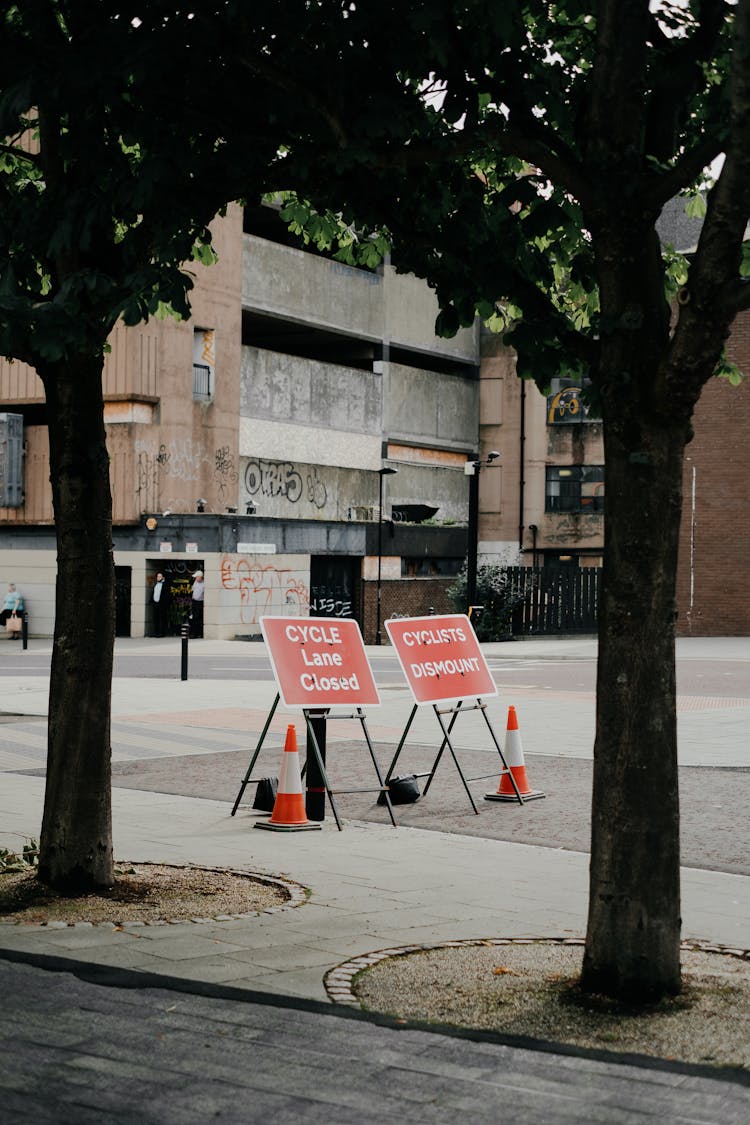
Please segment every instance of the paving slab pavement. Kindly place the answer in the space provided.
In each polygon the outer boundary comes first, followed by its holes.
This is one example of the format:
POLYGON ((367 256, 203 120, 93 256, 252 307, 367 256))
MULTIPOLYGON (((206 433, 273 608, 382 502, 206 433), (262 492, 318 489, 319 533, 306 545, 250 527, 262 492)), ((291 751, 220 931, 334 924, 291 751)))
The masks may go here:
MULTIPOLYGON (((126 672, 129 661, 158 656, 161 665, 159 678, 118 674, 113 681, 114 761, 143 756, 137 753, 137 723, 149 722, 157 743, 152 752, 166 751, 169 728, 187 722, 204 732, 208 749, 219 749, 209 739, 230 725, 237 731, 259 731, 277 693, 271 679, 195 678, 181 682, 175 639, 118 638, 114 649, 126 672), (173 666, 171 678, 162 672, 173 666)), ((500 642, 481 646, 499 687, 497 697, 487 700, 488 715, 499 738, 504 734, 508 704, 516 705, 526 752, 592 760, 595 726, 595 690, 550 689, 538 683, 540 669, 551 663, 570 670, 571 683, 578 665, 589 666, 596 660, 597 643, 589 638, 534 638, 522 641, 500 642), (504 668, 528 668, 529 684, 505 683, 504 668)), ((677 704, 680 765, 725 768, 750 765, 747 731, 750 720, 750 638, 678 638, 677 646, 678 665, 694 667, 718 661, 740 671, 730 681, 735 693, 678 694, 677 704)), ((13 654, 19 673, 0 676, 0 713, 14 711, 25 716, 43 718, 47 712, 48 681, 45 665, 51 652, 50 641, 38 641, 25 653, 13 654), (24 659, 36 661, 34 674, 23 674, 24 659)), ((381 678, 381 705, 368 710, 368 725, 375 740, 397 743, 411 712, 412 700, 390 646, 367 646, 371 660, 390 660, 394 670, 381 678)), ((462 715, 453 732, 457 747, 488 746, 488 732, 479 714, 462 715)), ((231 641, 197 641, 201 654, 216 659, 247 653, 263 659, 265 646, 231 641)), ((409 744, 433 744, 437 736, 438 724, 430 708, 419 708, 409 735, 409 744)), ((44 764, 45 734, 41 724, 36 735, 20 747, 10 746, 8 752, 26 759, 26 768, 44 764)), ((330 740, 347 739, 359 734, 358 723, 341 723, 329 735, 330 740)), ((277 709, 275 727, 283 732, 285 723, 300 720, 299 710, 277 709)), ((25 768, 21 760, 2 766, 3 741, 0 737, 0 768, 25 768)), ((246 747, 247 739, 236 738, 221 749, 246 747)))
MULTIPOLYGON (((183 982, 184 988, 232 988, 232 997, 264 997, 279 1004, 325 1002, 324 973, 354 956, 417 942, 465 938, 583 936, 586 914, 588 857, 585 852, 349 819, 340 834, 329 817, 321 832, 280 835, 255 831, 256 815, 244 807, 232 818, 226 801, 117 787, 113 793, 115 850, 118 859, 228 867, 286 876, 311 889, 309 903, 252 919, 127 928, 18 926, 0 922, 0 956, 50 957, 124 973, 137 972, 183 982)), ((442 1091, 431 1099, 418 1061, 427 1048, 414 1045, 404 1070, 418 1092, 418 1114, 406 1120, 442 1121, 462 1107, 478 1120, 639 1122, 659 1113, 668 1121, 745 1121, 735 1114, 735 1087, 720 1084, 688 1093, 685 1101, 660 1103, 664 1090, 651 1088, 651 1072, 634 1071, 629 1092, 615 1105, 607 1094, 608 1074, 602 1073, 568 1103, 558 1095, 570 1075, 563 1070, 542 1078, 545 1096, 533 1089, 527 1102, 520 1056, 512 1055, 513 1089, 521 1092, 508 1113, 507 1077, 498 1058, 493 1078, 462 1090, 458 1103, 442 1091), (505 1098, 506 1111, 500 1119, 496 1098, 505 1098), (557 1090, 557 1117, 549 1108, 557 1090)), ((160 682, 115 680, 113 714, 124 732, 120 762, 187 752, 181 735, 174 741, 175 727, 191 727, 195 753, 247 752, 247 740, 233 748, 241 716, 250 734, 274 697, 273 684, 220 681, 160 682)), ((684 935, 744 949, 750 929, 750 882, 741 875, 687 867, 682 871, 684 935)), ((0 847, 20 837, 39 835, 44 778, 19 771, 16 763, 0 775, 0 847)), ((327 1097, 311 1091, 310 1076, 291 1086, 287 1083, 252 1095, 284 1122, 327 1114, 326 1120, 375 1120, 391 1112, 339 1100, 337 1117, 327 1097)), ((113 1070, 92 1048, 61 1032, 61 1042, 42 1059, 45 1083, 71 1098, 67 1075, 86 1076, 79 1086, 87 1091, 91 1075, 113 1070)), ((746 702, 712 710, 713 734, 702 747, 703 760, 719 746, 718 759, 732 769, 747 769, 746 702)), ((107 1120, 206 1121, 218 1104, 213 1084, 209 1094, 195 1088, 193 1100, 175 1099, 175 1112, 161 1099, 153 1117, 134 1115, 114 1098, 107 1120)), ((592 701, 544 701, 556 711, 553 748, 581 745, 592 701)), ((4 677, 1 710, 7 710, 9 698, 27 715, 44 715, 44 678, 4 677)), ((408 695, 396 688, 372 724, 373 734, 390 742, 410 709, 408 695)), ((11 723, 0 726, 0 749, 38 767, 41 722, 10 748, 4 740, 11 723)), ((747 642, 693 646, 687 659, 703 659, 707 650, 746 660, 747 642)), ((63 1121, 96 1120, 96 1097, 86 1092, 63 1121)), ((33 1076, 22 1069, 12 1100, 0 1103, 0 1116, 29 1096, 33 1076)), ((591 658, 591 643, 578 641, 560 651, 559 659, 591 658)), ((371 1076, 355 1062, 357 1090, 370 1090, 371 1076)), ((390 1096, 396 1072, 384 1067, 379 1082, 390 1096)), ((416 743, 431 729, 430 716, 420 715, 416 743)), ((132 1086, 141 1081, 135 1063, 122 1071, 132 1086)), ((474 731, 455 741, 476 751, 474 731)), ((234 1117, 225 1108, 224 1120, 258 1120, 262 1113, 234 1117)), ((400 1119, 410 1095, 399 1090, 400 1119)), ((277 747, 288 716, 280 711, 277 747)), ((37 1104, 33 1120, 51 1120, 37 1104)), ((471 1064, 469 1056, 457 1064, 462 1075, 471 1064)), ((353 738, 342 722, 341 743, 353 738)), ((357 1059, 369 1056, 364 1037, 357 1059)), ((429 1041, 451 1052, 439 1035, 429 1041)), ((236 1027, 241 1017, 221 1017, 236 1027)), ((7 1121, 25 1119, 13 1110, 7 1121)), ((545 659, 541 645, 533 658, 545 659)))
MULTIPOLYGON (((553 847, 485 837, 499 806, 481 802, 483 815, 474 818, 450 762, 444 763, 424 804, 397 808, 397 817, 419 824, 420 809, 437 808, 428 832, 402 825, 393 830, 371 794, 356 807, 345 806, 345 832, 337 833, 329 812, 322 832, 283 835, 255 831, 256 816, 247 805, 231 818, 228 800, 210 800, 211 788, 196 782, 190 795, 116 787, 114 791, 114 839, 117 859, 227 866, 287 876, 311 889, 309 905, 254 922, 215 923, 207 930, 192 923, 168 928, 182 974, 220 974, 239 986, 322 999, 324 971, 355 954, 416 941, 492 936, 581 936, 585 928, 588 860, 582 828, 565 840, 541 834, 553 847), (263 960, 262 949, 289 948, 289 963, 274 954, 272 967, 263 960), (227 957, 222 965, 204 960, 205 941, 219 943, 207 952, 227 957), (438 831, 443 816, 450 831, 438 831)), ((113 725, 120 749, 114 770, 169 764, 174 772, 212 768, 214 756, 235 755, 237 788, 276 690, 270 681, 214 680, 172 681, 129 678, 114 680, 113 725)), ((684 935, 744 947, 750 930, 750 884, 744 876, 700 867, 741 869, 742 833, 730 829, 739 814, 735 806, 749 765, 746 727, 715 738, 730 763, 721 796, 709 793, 706 805, 716 805, 706 835, 730 828, 725 851, 731 862, 698 859, 683 869, 684 935)), ((164 955, 165 938, 158 927, 147 927, 141 935, 82 934, 0 925, 0 944, 39 950, 71 943, 114 964, 145 968, 164 955)), ((0 775, 0 847, 39 833, 44 778, 18 771, 18 764, 0 775)), ((596 656, 596 641, 574 638, 566 640, 546 639, 483 646, 490 665, 510 653, 519 660, 589 661, 596 656)), ((20 756, 27 768, 43 766, 42 721, 0 724, 0 751, 20 756)), ((678 641, 680 660, 750 662, 750 643, 745 637, 678 641)), ((391 676, 386 702, 371 719, 372 734, 386 750, 410 712, 409 696, 391 676)), ((594 705, 575 699, 557 707, 554 750, 561 741, 580 742, 594 705)), ((555 815, 555 797, 499 811, 526 826, 555 815)), ((358 722, 329 723, 329 742, 338 747, 342 761, 356 734, 366 761, 358 722)), ((437 747, 436 721, 429 708, 418 713, 414 745, 437 747)), ((464 739, 457 733, 456 744, 475 766, 490 745, 483 723, 481 745, 468 728, 464 739)), ((270 736, 274 751, 281 746, 287 722, 301 717, 279 707, 270 736)), ((118 644, 118 651, 132 653, 169 642, 134 640, 118 644)), ((229 642, 204 642, 221 654, 255 647, 229 642)), ((726 707, 719 716, 731 721, 734 710, 746 719, 750 698, 750 678, 744 708, 726 707)), ((575 800, 576 816, 588 808, 589 791, 580 789, 575 800)), ((14 681, 0 680, 3 702, 12 697, 14 681)), ((35 690, 39 680, 28 676, 22 685, 35 690)), ((491 777, 480 790, 496 788, 491 777)), ((489 771, 498 764, 493 749, 489 771)), ((373 659, 384 651, 370 648, 373 659)))
MULTIPOLYGON (((90 962, 162 972, 167 961, 177 974, 193 979, 219 979, 238 988, 255 989, 315 999, 325 999, 324 973, 352 956, 412 943, 486 937, 580 937, 585 932, 588 860, 587 854, 403 827, 350 821, 340 833, 329 819, 320 832, 279 834, 255 830, 257 815, 242 809, 232 818, 226 803, 117 788, 113 793, 115 850, 118 859, 226 867, 285 876, 311 889, 308 904, 255 919, 198 924, 190 922, 123 932, 104 927, 52 927, 0 924, 0 948, 49 953, 74 950, 90 962), (270 966, 268 950, 275 949, 270 966)), ((682 869, 684 936, 745 948, 750 930, 750 880, 742 876, 694 869, 682 869)), ((3 778, 3 830, 33 835, 42 812, 42 778, 6 774, 3 778)))

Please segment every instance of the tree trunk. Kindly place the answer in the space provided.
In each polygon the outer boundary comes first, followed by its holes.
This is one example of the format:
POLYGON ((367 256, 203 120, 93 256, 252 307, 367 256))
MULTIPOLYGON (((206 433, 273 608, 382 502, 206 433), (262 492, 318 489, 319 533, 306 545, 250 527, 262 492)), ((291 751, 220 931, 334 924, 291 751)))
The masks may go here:
POLYGON ((112 840, 110 712, 114 630, 114 568, 112 538, 112 505, 103 415, 102 358, 81 356, 71 362, 37 365, 45 387, 49 421, 50 467, 58 551, 56 611, 49 703, 47 779, 40 845, 39 879, 64 893, 77 894, 112 886, 114 879, 112 840))
POLYGON ((604 586, 600 615, 588 929, 582 976, 583 990, 641 1003, 680 991, 679 819, 674 645, 675 579, 681 507, 683 457, 690 423, 650 413, 644 396, 636 395, 605 407, 606 487, 604 586))

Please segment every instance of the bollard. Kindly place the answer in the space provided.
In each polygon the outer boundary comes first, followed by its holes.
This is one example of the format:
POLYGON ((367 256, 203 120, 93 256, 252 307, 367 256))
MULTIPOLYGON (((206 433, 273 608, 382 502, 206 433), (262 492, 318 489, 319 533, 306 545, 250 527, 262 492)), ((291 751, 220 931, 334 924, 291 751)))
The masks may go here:
POLYGON ((181 626, 181 681, 187 681, 188 677, 188 651, 189 625, 186 624, 181 626))
POLYGON ((28 648, 28 615, 26 611, 22 615, 22 629, 21 633, 22 637, 22 649, 25 650, 28 648))
MULTIPOLYGON (((307 741, 306 774, 306 814, 309 820, 319 822, 325 821, 325 811, 326 791, 312 744, 311 737, 308 730, 307 741)), ((326 756, 326 713, 320 714, 310 713, 310 724, 314 732, 324 767, 326 756)))

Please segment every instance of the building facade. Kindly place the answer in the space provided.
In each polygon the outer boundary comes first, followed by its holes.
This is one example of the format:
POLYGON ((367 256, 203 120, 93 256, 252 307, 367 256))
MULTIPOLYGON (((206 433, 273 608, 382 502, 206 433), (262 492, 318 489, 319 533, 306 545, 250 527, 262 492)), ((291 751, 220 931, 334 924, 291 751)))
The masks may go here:
POLYGON ((488 333, 482 336, 480 439, 482 452, 497 451, 501 456, 481 469, 479 485, 479 558, 512 565, 540 567, 601 566, 603 553, 604 452, 601 423, 592 418, 582 397, 579 380, 556 379, 547 397, 533 383, 517 378, 513 353, 503 346, 499 338, 488 333))
MULTIPOLYGON (((602 566, 604 542, 604 450, 601 424, 589 418, 574 381, 556 380, 548 397, 516 377, 513 357, 494 336, 483 336, 481 376, 481 452, 498 451, 502 456, 482 468, 479 486, 479 560, 516 565, 562 569, 602 566)), ((694 436, 686 451, 683 485, 683 508, 677 578, 677 635, 750 635, 750 602, 746 590, 750 571, 750 530, 747 513, 750 508, 750 377, 734 387, 726 378, 714 377, 705 388, 694 413, 694 436)), ((750 375, 750 313, 737 317, 727 347, 727 358, 750 375)))
MULTIPOLYGON (((468 487, 463 465, 477 446, 479 413, 479 335, 473 328, 445 341, 433 334, 438 305, 429 287, 386 264, 376 271, 355 269, 287 244, 285 227, 268 208, 232 208, 214 227, 217 266, 195 266, 191 321, 162 320, 114 331, 104 373, 105 418, 111 463, 119 634, 139 636, 151 632, 150 590, 160 569, 170 578, 173 595, 169 626, 176 633, 188 610, 192 573, 206 572, 205 636, 257 636, 262 614, 303 612, 357 617, 371 641, 377 628, 377 586, 382 592, 382 615, 447 608, 445 589, 465 558, 468 487)), ((44 395, 37 373, 22 364, 0 361, 0 419, 22 424, 21 486, 0 510, 0 576, 24 589, 32 634, 50 635, 54 624, 55 553, 44 395)))
MULTIPOLYGON (((153 631, 150 591, 157 571, 165 571, 172 585, 169 631, 177 633, 189 610, 191 578, 197 568, 206 574, 205 636, 258 636, 263 613, 355 616, 371 643, 386 616, 449 610, 446 591, 467 555, 470 479, 464 470, 478 449, 484 460, 478 479, 478 560, 559 571, 601 567, 603 554, 604 451, 601 424, 589 415, 578 383, 560 376, 547 397, 516 375, 513 355, 496 337, 472 328, 447 341, 434 336, 437 302, 427 285, 385 264, 377 270, 354 269, 290 244, 283 225, 271 208, 233 208, 213 227, 218 265, 191 267, 195 276, 190 322, 164 320, 114 331, 104 370, 105 411, 113 492, 118 634, 140 636, 153 631)), ((745 593, 748 547, 750 384, 713 379, 695 409, 695 437, 687 450, 678 581, 679 634, 750 634, 750 607, 745 593)), ((54 625, 55 550, 44 395, 40 381, 27 365, 0 360, 0 532, 0 582, 16 581, 26 597, 32 634, 51 635, 54 625)), ((750 314, 736 321, 727 354, 742 370, 750 370, 750 314)))
POLYGON ((750 324, 750 314, 742 312, 735 322, 727 347, 727 355, 746 375, 737 387, 724 378, 713 378, 705 387, 694 414, 694 438, 687 447, 683 478, 683 502, 677 584, 677 634, 699 636, 750 635, 750 600, 747 589, 750 578, 750 324))

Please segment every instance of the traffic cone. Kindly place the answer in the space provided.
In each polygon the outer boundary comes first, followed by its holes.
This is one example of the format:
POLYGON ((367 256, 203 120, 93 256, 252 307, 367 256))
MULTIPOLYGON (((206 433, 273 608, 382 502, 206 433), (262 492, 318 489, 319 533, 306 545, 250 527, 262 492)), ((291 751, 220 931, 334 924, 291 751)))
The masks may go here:
POLYGON ((494 793, 485 794, 485 799, 502 802, 517 801, 518 797, 511 781, 512 775, 519 793, 525 801, 545 797, 544 792, 532 789, 527 778, 522 745, 515 707, 511 705, 508 709, 507 728, 503 755, 511 773, 502 772, 498 790, 494 793))
POLYGON ((279 778, 277 794, 270 820, 257 822, 254 827, 279 831, 320 830, 321 824, 307 820, 301 781, 301 775, 295 725, 289 724, 287 731, 279 778))

